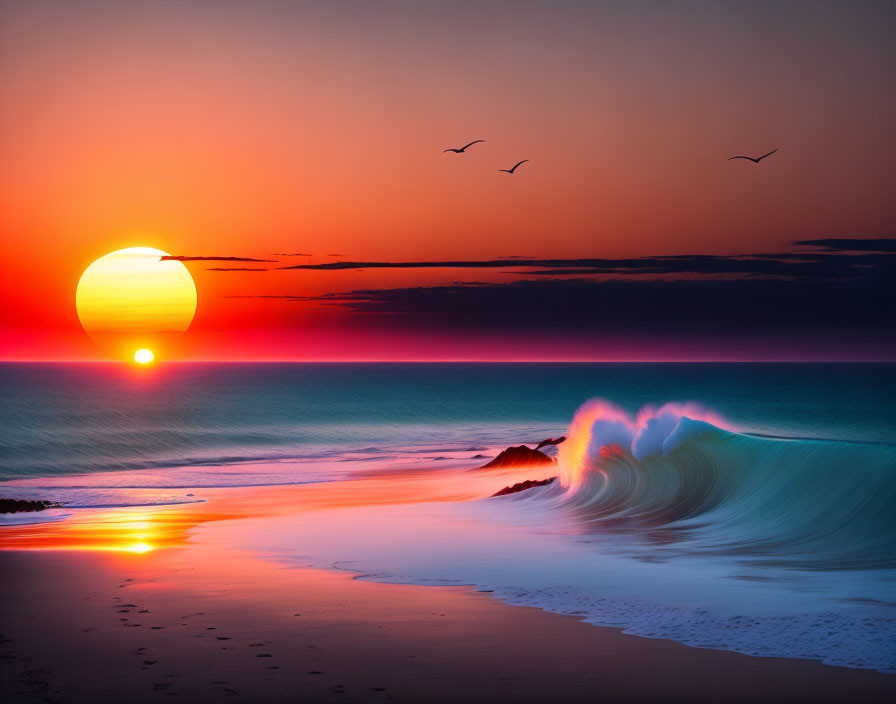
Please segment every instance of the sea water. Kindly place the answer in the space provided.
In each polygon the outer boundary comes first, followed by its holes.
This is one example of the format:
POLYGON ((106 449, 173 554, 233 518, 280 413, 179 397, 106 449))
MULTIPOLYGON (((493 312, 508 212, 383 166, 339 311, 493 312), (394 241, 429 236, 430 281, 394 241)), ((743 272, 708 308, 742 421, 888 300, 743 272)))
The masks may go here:
POLYGON ((896 671, 896 365, 870 364, 168 364, 145 370, 122 365, 3 365, 1 490, 4 496, 59 499, 67 508, 202 500, 201 487, 348 481, 375 467, 411 465, 431 469, 436 481, 441 467, 474 467, 503 447, 567 433, 571 438, 559 448, 556 483, 507 497, 405 506, 362 506, 274 519, 248 519, 199 527, 197 537, 268 552, 277 559, 348 568, 375 580, 477 585, 508 601, 576 615, 596 624, 619 626, 635 634, 760 655, 815 658, 834 664, 896 671))

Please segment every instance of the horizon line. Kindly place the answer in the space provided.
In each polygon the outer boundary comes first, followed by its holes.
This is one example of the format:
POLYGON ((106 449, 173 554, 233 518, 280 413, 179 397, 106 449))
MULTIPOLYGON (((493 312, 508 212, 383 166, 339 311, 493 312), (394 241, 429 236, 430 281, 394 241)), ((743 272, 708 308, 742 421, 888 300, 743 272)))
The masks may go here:
MULTIPOLYGON (((257 359, 184 359, 156 360, 152 366, 164 364, 540 364, 673 364, 678 363, 701 364, 720 364, 724 363, 739 364, 856 364, 860 363, 877 364, 896 364, 896 358, 822 358, 818 359, 768 358, 753 359, 741 358, 627 359, 477 359, 463 358, 459 359, 257 359)), ((126 359, 0 359, 0 364, 119 364, 133 366, 134 361, 126 359)))

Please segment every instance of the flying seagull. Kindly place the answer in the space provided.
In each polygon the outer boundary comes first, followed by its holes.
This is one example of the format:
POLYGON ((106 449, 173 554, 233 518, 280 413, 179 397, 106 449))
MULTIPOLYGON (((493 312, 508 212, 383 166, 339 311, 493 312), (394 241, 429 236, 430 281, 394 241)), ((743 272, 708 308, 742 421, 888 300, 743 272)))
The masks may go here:
POLYGON ((443 152, 452 152, 460 154, 465 153, 466 149, 473 145, 477 143, 484 142, 485 140, 479 139, 471 142, 465 145, 460 148, 451 148, 443 150, 443 152))
POLYGON ((746 156, 733 156, 727 160, 740 159, 745 159, 753 162, 758 164, 761 160, 775 153, 779 149, 775 149, 757 158, 746 156))
POLYGON ((515 164, 512 168, 508 169, 499 169, 500 172, 505 172, 511 174, 513 174, 515 171, 520 165, 529 161, 530 160, 526 159, 515 164))

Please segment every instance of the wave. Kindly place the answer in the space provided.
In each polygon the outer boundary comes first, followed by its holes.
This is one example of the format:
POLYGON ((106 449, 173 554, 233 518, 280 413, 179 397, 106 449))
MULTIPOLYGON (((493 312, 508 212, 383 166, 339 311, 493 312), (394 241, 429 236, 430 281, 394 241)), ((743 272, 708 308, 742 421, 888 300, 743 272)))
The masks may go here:
MULTIPOLYGON (((295 465, 306 463, 399 462, 408 460, 445 459, 468 459, 466 453, 485 452, 504 446, 506 441, 491 441, 472 445, 469 441, 459 441, 453 445, 449 443, 419 445, 411 443, 401 444, 397 442, 378 446, 346 447, 344 443, 331 446, 307 446, 298 451, 293 447, 286 447, 264 452, 234 452, 211 447, 205 454, 187 455, 162 451, 160 460, 144 457, 118 458, 102 461, 78 462, 64 456, 48 463, 38 458, 15 462, 10 466, 0 466, 0 484, 35 478, 77 476, 91 474, 112 474, 136 471, 163 471, 266 464, 295 465)), ((0 442, 0 457, 10 447, 0 442)), ((540 436, 537 431, 532 436, 540 436)))
POLYGON ((538 500, 560 505, 587 533, 631 533, 670 554, 735 556, 758 563, 808 569, 884 569, 896 567, 896 446, 882 444, 774 439, 738 434, 718 415, 692 404, 667 404, 659 408, 645 408, 633 418, 606 400, 591 400, 578 409, 558 456, 559 484, 521 494, 518 500, 538 500))

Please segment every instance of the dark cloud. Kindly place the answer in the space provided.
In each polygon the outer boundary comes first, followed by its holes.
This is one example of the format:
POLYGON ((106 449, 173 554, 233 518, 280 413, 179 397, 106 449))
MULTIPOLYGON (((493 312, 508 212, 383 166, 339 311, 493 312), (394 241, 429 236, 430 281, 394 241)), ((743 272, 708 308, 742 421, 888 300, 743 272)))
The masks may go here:
POLYGON ((353 291, 313 297, 291 296, 285 300, 312 300, 322 304, 337 305, 356 314, 376 320, 378 326, 431 331, 528 333, 613 337, 648 335, 656 340, 683 339, 689 336, 722 340, 824 340, 843 349, 888 351, 896 342, 896 327, 891 323, 896 305, 896 255, 861 255, 858 260, 827 262, 811 276, 787 277, 776 276, 651 280, 622 278, 606 281, 579 278, 529 279, 504 283, 458 283, 449 285, 353 291))
POLYGON ((877 264, 881 254, 855 254, 816 252, 804 253, 757 254, 738 256, 701 255, 686 255, 617 259, 590 258, 570 259, 531 259, 453 260, 398 262, 337 262, 293 265, 277 269, 316 270, 327 271, 361 269, 475 268, 530 269, 526 275, 670 275, 756 275, 798 278, 826 278, 851 275, 850 271, 877 264))
POLYGON ((175 261, 221 261, 244 262, 275 262, 278 260, 252 258, 250 257, 224 256, 197 256, 175 255, 165 255, 160 257, 160 261, 170 260, 175 261))
POLYGON ((250 295, 229 295, 223 296, 223 298, 234 299, 268 299, 292 301, 296 301, 315 300, 306 296, 284 294, 284 295, 250 295))
POLYGON ((896 238, 827 238, 795 241, 791 244, 823 248, 830 251, 857 251, 880 252, 896 252, 896 238))
POLYGON ((760 333, 767 335, 818 332, 832 337, 870 334, 896 340, 896 329, 886 321, 892 320, 896 289, 891 281, 871 277, 847 281, 813 282, 773 279, 646 281, 597 281, 580 279, 524 280, 501 284, 459 285, 370 290, 328 295, 309 300, 338 305, 360 314, 384 316, 397 326, 417 329, 579 332, 601 335, 627 333, 674 334, 708 333, 718 337, 760 333))
MULTIPOLYGON (((313 301, 320 305, 337 307, 379 328, 452 334, 507 334, 525 341, 533 334, 583 338, 648 339, 658 343, 710 339, 729 344, 736 354, 739 345, 762 340, 770 345, 797 346, 808 354, 823 349, 847 356, 892 356, 896 345, 896 327, 892 323, 896 301, 896 253, 877 250, 863 240, 848 241, 840 250, 836 240, 808 240, 798 244, 814 247, 808 252, 759 253, 739 256, 686 255, 621 259, 570 259, 391 262, 338 262, 290 267, 295 269, 334 270, 369 268, 499 268, 522 279, 503 282, 455 282, 438 285, 381 289, 364 289, 313 296, 296 295, 258 296, 288 302, 313 301)), ((889 240, 876 240, 875 247, 884 247, 889 240)))
POLYGON ((260 268, 238 267, 212 267, 210 268, 206 268, 206 271, 229 272, 237 271, 246 272, 256 272, 269 271, 269 268, 260 268))

